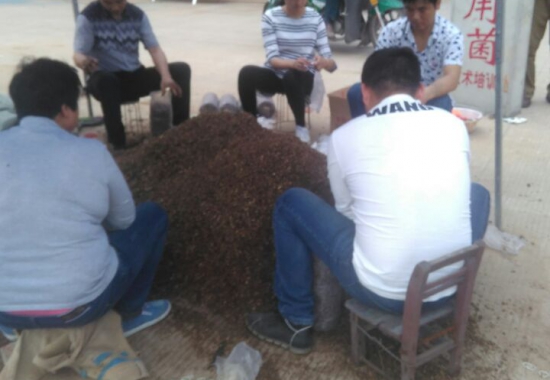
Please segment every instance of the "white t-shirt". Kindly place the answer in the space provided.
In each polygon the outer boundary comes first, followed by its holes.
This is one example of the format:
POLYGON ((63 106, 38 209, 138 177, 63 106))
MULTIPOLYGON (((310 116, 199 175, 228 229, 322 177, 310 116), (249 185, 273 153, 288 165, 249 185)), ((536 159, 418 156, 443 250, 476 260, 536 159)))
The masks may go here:
MULTIPOLYGON (((328 159, 328 172, 336 209, 354 221, 356 228, 353 256, 353 264, 359 280, 366 288, 383 297, 396 300, 404 300, 412 271, 418 262, 433 260, 471 244, 469 152, 468 135, 462 122, 448 112, 421 104, 408 95, 394 95, 385 99, 366 115, 354 119, 333 132, 329 146, 328 159)), ((433 279, 460 267, 460 263, 434 273, 433 279)), ((426 299, 432 301, 452 294, 454 290, 450 289, 426 299)))

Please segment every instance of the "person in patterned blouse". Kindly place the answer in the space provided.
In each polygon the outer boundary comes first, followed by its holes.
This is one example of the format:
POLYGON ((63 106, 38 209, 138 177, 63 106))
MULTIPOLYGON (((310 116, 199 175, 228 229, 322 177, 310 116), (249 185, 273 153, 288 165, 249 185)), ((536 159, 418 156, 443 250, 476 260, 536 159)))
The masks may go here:
MULTIPOLYGON (((463 35, 457 27, 437 13, 441 4, 441 0, 404 0, 406 16, 386 25, 380 33, 376 49, 378 50, 391 47, 409 47, 415 52, 421 64, 422 83, 427 87, 422 101, 426 104, 442 108, 448 111, 452 111, 452 102, 449 93, 456 89, 459 83, 463 58, 463 35)), ((365 114, 365 110, 362 100, 360 82, 351 87, 348 93, 348 101, 353 118, 365 114)))

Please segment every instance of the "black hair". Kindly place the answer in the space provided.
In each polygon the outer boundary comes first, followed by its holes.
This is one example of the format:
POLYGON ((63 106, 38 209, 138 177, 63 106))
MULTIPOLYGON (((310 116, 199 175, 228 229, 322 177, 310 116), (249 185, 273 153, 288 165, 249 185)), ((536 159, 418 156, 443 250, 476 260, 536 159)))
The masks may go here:
POLYGON ((363 84, 373 90, 376 95, 380 97, 384 97, 397 92, 403 92, 414 96, 420 85, 421 79, 420 63, 416 55, 410 48, 402 47, 393 47, 376 51, 368 57, 363 67, 362 75, 361 79, 363 84))
POLYGON ((423 1, 428 2, 434 5, 435 6, 438 0, 403 0, 403 2, 406 6, 406 4, 415 3, 419 1, 423 1))
POLYGON ((9 86, 9 93, 14 103, 18 118, 21 119, 26 116, 39 116, 53 118, 60 112, 63 105, 67 106, 74 110, 78 109, 78 100, 80 93, 80 81, 75 69, 63 62, 45 58, 41 58, 34 60, 20 63, 18 72, 14 75, 9 86))

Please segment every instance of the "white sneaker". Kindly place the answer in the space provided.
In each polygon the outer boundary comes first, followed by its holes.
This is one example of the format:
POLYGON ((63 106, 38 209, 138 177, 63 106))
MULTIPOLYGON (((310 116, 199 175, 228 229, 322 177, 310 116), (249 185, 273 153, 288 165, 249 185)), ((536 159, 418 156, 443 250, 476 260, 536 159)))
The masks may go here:
POLYGON ((307 128, 306 127, 296 126, 295 133, 296 137, 297 137, 303 142, 309 145, 311 140, 309 132, 307 128))

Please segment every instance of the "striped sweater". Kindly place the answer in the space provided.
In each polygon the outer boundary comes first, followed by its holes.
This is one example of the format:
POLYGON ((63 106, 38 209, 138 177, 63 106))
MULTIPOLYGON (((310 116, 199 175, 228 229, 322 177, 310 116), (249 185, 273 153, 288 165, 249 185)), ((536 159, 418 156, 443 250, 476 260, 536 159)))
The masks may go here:
MULTIPOLYGON (((314 10, 307 7, 305 13, 299 18, 289 18, 280 6, 267 11, 263 16, 261 26, 264 43, 264 47, 266 51, 266 61, 265 66, 274 70, 279 77, 282 77, 287 70, 277 70, 272 67, 270 63, 270 59, 277 58, 294 60, 300 57, 304 57, 312 62, 316 52, 324 58, 331 58, 332 56, 328 41, 324 22, 321 16, 314 10)), ((311 67, 309 71, 313 72, 315 68, 311 67)))

